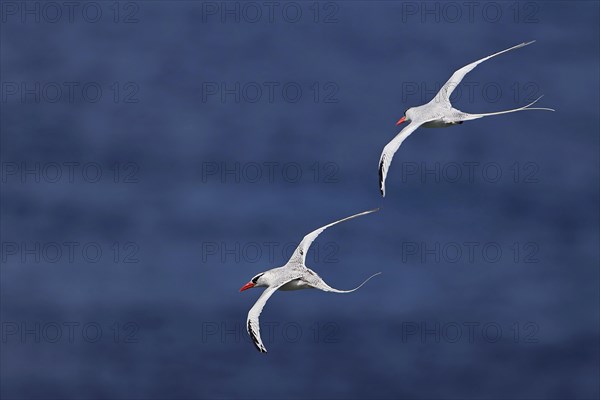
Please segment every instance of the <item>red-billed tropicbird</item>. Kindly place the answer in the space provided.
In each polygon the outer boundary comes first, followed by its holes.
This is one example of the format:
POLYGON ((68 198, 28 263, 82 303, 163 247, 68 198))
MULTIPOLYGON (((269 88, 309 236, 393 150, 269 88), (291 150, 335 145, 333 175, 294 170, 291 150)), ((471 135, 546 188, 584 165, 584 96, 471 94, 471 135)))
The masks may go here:
POLYGON ((537 110, 556 111, 549 108, 531 108, 542 96, 539 97, 531 103, 519 108, 503 111, 489 113, 473 114, 461 111, 452 107, 450 96, 456 87, 468 73, 481 63, 491 58, 509 51, 529 45, 536 41, 529 41, 515 46, 483 58, 458 69, 442 87, 435 97, 428 103, 420 106, 407 109, 396 125, 400 124, 406 121, 410 121, 409 125, 399 132, 395 138, 384 147, 379 162, 379 171, 380 189, 382 196, 385 196, 385 182, 388 170, 394 155, 404 140, 420 126, 431 128, 447 127, 483 117, 503 114, 526 110, 537 110))
POLYGON ((284 266, 272 269, 258 274, 240 289, 240 292, 255 287, 267 287, 250 310, 247 319, 247 330, 257 349, 263 353, 268 352, 262 342, 260 334, 259 317, 264 306, 273 293, 278 290, 296 290, 314 288, 327 292, 340 293, 350 293, 360 288, 369 280, 380 273, 374 274, 353 290, 339 290, 331 287, 316 273, 305 266, 306 255, 312 242, 317 238, 319 234, 329 227, 348 220, 377 211, 377 208, 347 217, 324 226, 312 232, 305 236, 288 261, 284 266))

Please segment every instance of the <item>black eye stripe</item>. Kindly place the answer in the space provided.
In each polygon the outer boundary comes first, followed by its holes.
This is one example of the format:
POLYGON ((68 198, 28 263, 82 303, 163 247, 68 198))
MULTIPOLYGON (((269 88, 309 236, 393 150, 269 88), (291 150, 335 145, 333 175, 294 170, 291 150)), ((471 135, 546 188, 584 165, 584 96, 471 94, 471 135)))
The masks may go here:
POLYGON ((264 274, 259 274, 261 275, 258 275, 253 278, 252 278, 251 282, 255 284, 257 283, 257 280, 264 274))

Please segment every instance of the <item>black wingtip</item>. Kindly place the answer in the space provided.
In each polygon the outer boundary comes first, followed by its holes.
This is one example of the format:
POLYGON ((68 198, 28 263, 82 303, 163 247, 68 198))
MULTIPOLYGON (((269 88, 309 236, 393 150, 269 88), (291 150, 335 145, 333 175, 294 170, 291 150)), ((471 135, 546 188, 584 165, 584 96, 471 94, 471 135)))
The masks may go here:
POLYGON ((261 353, 267 353, 267 351, 265 347, 260 344, 252 328, 251 322, 249 321, 248 320, 247 326, 247 330, 251 338, 253 343, 257 350, 261 353))
POLYGON ((266 348, 259 346, 257 343, 253 342, 256 348, 260 353, 265 353, 266 355, 267 351, 266 348))
POLYGON ((384 160, 382 159, 379 166, 379 172, 378 170, 379 176, 379 187, 382 197, 385 197, 384 185, 383 174, 383 166, 384 160))

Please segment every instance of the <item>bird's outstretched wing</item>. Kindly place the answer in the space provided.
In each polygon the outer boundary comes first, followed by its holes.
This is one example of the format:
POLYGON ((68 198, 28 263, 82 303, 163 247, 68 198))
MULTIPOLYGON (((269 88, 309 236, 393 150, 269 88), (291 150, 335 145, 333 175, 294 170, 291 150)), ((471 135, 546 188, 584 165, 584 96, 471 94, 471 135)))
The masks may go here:
POLYGON ((265 289, 254 305, 250 310, 247 317, 247 331, 257 349, 262 353, 268 353, 262 341, 260 334, 260 330, 259 317, 267 301, 275 291, 279 289, 282 286, 297 278, 293 277, 276 286, 272 286, 265 289))
POLYGON ((385 197, 385 182, 389 167, 392 161, 394 155, 404 140, 420 126, 427 121, 413 121, 399 132, 396 137, 385 146, 380 157, 379 164, 379 176, 380 190, 383 197, 385 197))
POLYGON ((359 213, 339 220, 329 224, 317 229, 310 233, 305 236, 288 261, 288 265, 295 265, 300 264, 305 265, 306 255, 313 241, 326 229, 332 226, 337 224, 357 217, 375 212, 379 210, 379 208, 359 213))
POLYGON ((460 83, 466 75, 468 73, 473 70, 476 66, 485 61, 496 56, 515 49, 523 47, 535 42, 534 40, 529 42, 525 42, 520 44, 496 53, 471 63, 457 70, 443 86, 432 101, 448 105, 450 104, 450 97, 454 90, 460 83))

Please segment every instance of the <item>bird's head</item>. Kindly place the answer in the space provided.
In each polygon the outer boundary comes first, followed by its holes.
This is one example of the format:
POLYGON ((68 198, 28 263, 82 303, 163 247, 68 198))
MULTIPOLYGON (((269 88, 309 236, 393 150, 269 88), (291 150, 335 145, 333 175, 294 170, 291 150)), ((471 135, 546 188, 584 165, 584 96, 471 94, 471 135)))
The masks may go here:
POLYGON ((255 287, 264 287, 269 286, 268 279, 265 275, 265 273, 263 272, 256 275, 247 283, 240 289, 240 292, 255 287))
POLYGON ((410 121, 412 120, 413 112, 414 108, 410 108, 405 111, 403 117, 398 120, 396 124, 397 126, 401 124, 406 121, 410 121))

